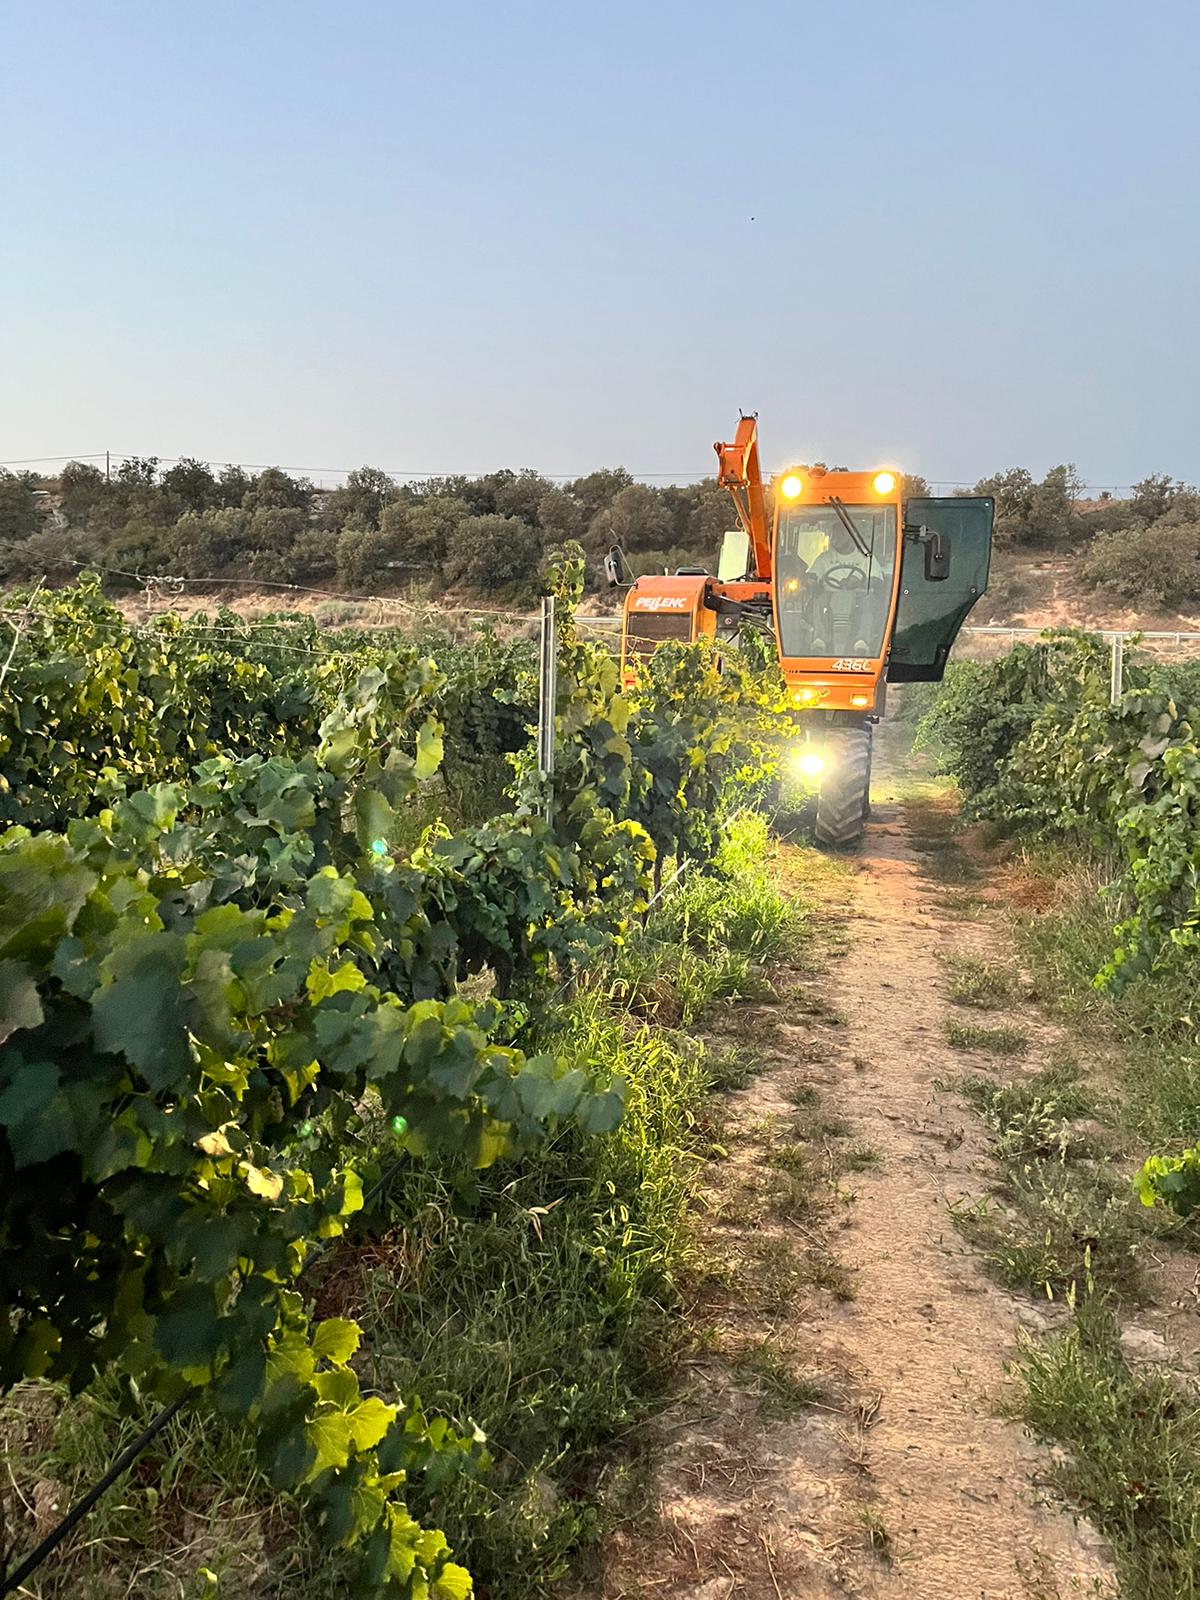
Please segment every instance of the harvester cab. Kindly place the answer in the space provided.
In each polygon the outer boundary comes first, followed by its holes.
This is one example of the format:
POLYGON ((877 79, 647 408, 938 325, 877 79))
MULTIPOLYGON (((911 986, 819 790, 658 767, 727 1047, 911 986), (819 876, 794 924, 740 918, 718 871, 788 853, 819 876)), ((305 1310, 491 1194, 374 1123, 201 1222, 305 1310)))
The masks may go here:
POLYGON ((798 734, 792 760, 797 772, 817 793, 816 837, 835 847, 858 839, 868 813, 873 726, 883 714, 888 683, 941 680, 952 644, 967 615, 987 587, 994 509, 991 497, 903 498, 903 478, 892 470, 854 472, 817 466, 788 468, 765 487, 759 470, 756 419, 743 416, 732 444, 717 443, 718 480, 732 495, 740 528, 727 536, 717 574, 641 578, 629 589, 624 606, 623 663, 627 683, 635 676, 634 660, 667 639, 696 640, 748 626, 772 631, 798 734))

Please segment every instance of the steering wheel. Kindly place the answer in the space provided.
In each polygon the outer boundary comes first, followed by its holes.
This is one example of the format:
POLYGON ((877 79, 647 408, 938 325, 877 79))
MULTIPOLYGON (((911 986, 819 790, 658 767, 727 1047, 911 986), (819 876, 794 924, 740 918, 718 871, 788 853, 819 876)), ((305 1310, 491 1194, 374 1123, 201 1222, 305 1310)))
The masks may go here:
POLYGON ((846 561, 832 564, 821 574, 821 581, 828 588, 834 590, 852 590, 864 588, 866 583, 866 577, 863 570, 857 563, 846 561))

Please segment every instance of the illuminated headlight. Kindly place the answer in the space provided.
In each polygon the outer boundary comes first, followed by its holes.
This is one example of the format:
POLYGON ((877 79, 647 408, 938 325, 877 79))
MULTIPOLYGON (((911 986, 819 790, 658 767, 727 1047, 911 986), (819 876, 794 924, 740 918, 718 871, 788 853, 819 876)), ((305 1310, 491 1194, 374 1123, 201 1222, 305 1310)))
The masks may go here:
POLYGON ((799 497, 803 487, 802 480, 795 474, 788 474, 781 481, 779 486, 781 495, 786 499, 792 500, 799 497))
POLYGON ((871 697, 865 693, 853 693, 850 697, 851 706, 857 708, 865 708, 869 706, 871 702, 871 697))
POLYGON ((794 768, 800 776, 811 779, 819 776, 824 769, 825 764, 824 759, 819 753, 809 750, 805 750, 798 753, 794 759, 794 768))
POLYGON ((820 691, 812 687, 801 687, 794 691, 792 697, 794 706, 805 706, 815 704, 820 697, 820 691))
POLYGON ((878 495, 887 495, 892 493, 896 486, 896 476, 890 472, 885 471, 877 473, 873 480, 873 488, 878 495))

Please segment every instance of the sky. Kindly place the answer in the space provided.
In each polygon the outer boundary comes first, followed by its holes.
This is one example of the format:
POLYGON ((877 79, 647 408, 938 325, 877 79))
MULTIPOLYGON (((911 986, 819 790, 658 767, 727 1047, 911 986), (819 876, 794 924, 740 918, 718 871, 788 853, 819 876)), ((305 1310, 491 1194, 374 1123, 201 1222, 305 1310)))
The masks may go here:
POLYGON ((843 0, 839 3, 601 3, 205 0, 203 4, 0 0, 0 462, 103 452, 284 465, 327 479, 363 462, 414 475, 528 466, 567 476, 618 463, 659 482, 712 471, 712 440, 732 436, 740 410, 757 412, 765 465, 821 459, 858 468, 891 463, 952 484, 1007 466, 1074 462, 1089 483, 1125 485, 1154 470, 1200 481, 1200 8, 1191 0, 843 0))

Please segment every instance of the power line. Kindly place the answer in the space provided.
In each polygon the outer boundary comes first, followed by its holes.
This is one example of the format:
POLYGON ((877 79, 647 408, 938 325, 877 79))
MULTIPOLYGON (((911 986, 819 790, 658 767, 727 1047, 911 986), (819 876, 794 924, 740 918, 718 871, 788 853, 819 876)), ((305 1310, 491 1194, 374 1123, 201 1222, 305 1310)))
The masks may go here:
MULTIPOLYGON (((202 459, 198 457, 179 457, 116 451, 1 460, 0 466, 5 468, 59 462, 98 460, 111 456, 112 461, 147 460, 171 464, 202 459)), ((441 480, 459 477, 479 479, 510 468, 494 468, 485 470, 381 469, 389 478, 408 481, 441 480)), ((284 466, 276 462, 262 463, 229 461, 219 465, 238 466, 251 471, 277 470, 292 474, 311 474, 343 477, 361 469, 362 464, 355 468, 305 465, 284 466)), ((714 473, 690 469, 674 472, 661 471, 637 472, 625 468, 637 480, 696 478, 712 477, 714 473)), ((568 482, 584 478, 599 470, 617 470, 593 467, 581 472, 550 472, 539 469, 527 469, 548 480, 568 482)))
MULTIPOLYGON (((118 462, 151 459, 161 463, 172 464, 203 458, 145 455, 134 452, 100 451, 0 461, 0 468, 110 459, 118 462)), ((456 478, 482 479, 504 469, 485 470, 381 469, 388 477, 398 482, 444 481, 456 478)), ((276 463, 226 462, 218 464, 257 472, 274 469, 285 473, 345 478, 357 468, 305 465, 282 466, 276 463)), ((625 469, 636 482, 661 481, 667 485, 695 483, 714 477, 714 472, 694 469, 639 471, 625 469)), ((1093 481, 1084 484, 1084 492, 1107 493, 1127 497, 1132 486, 1124 483, 1093 481)), ((599 470, 616 470, 591 468, 583 472, 552 472, 533 469, 539 477, 558 483, 575 482, 599 470)), ((980 478, 932 479, 916 473, 933 488, 972 489, 980 478)), ((769 469, 769 476, 782 469, 769 469)))

